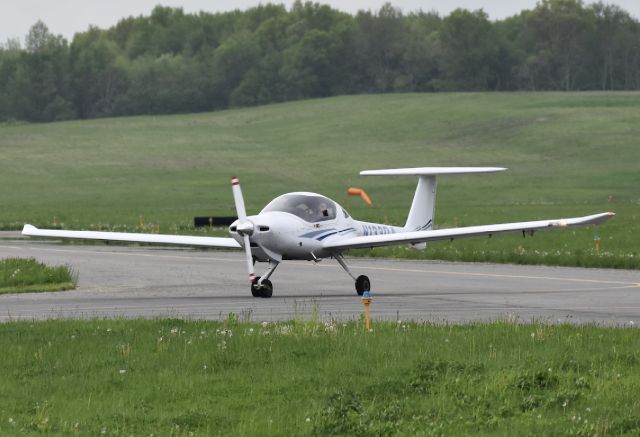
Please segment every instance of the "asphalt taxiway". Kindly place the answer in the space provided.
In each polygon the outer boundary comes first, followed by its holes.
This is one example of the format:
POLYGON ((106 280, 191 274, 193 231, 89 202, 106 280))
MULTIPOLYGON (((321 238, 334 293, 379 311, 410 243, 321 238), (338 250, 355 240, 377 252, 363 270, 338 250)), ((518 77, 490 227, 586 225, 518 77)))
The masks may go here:
MULTIPOLYGON (((77 245, 27 240, 0 240, 0 257, 32 257, 51 265, 67 264, 80 275, 77 290, 61 292, 0 295, 0 321, 55 318, 168 317, 199 319, 222 319, 232 312, 244 320, 265 321, 315 317, 345 320, 358 318, 363 313, 363 305, 356 293, 351 279, 333 259, 320 262, 284 262, 273 275, 274 293, 271 299, 253 298, 250 293, 244 257, 241 252, 103 245, 77 245)), ((535 319, 553 323, 562 322, 633 326, 640 322, 640 271, 435 262, 352 258, 347 260, 354 274, 365 274, 371 278, 374 300, 371 307, 373 319, 428 321, 440 323, 458 323, 504 319, 527 322, 535 319)), ((257 271, 261 272, 265 266, 257 264, 257 271)))

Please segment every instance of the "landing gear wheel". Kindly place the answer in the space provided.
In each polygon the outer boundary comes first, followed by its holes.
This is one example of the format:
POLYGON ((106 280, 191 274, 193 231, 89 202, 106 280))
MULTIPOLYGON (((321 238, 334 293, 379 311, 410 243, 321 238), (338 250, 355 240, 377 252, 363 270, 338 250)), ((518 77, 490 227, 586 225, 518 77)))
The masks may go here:
POLYGON ((266 279, 267 280, 264 280, 261 286, 261 294, 260 296, 264 298, 268 298, 272 297, 273 290, 273 286, 270 280, 266 279))
POLYGON ((355 286, 358 296, 362 296, 365 291, 370 291, 370 281, 368 277, 363 275, 361 275, 356 279, 355 286))
POLYGON ((261 285, 258 285, 258 281, 260 280, 260 277, 256 277, 251 285, 251 292, 253 297, 271 298, 273 291, 273 286, 270 280, 266 279, 263 281, 261 285))
POLYGON ((251 293, 253 297, 261 297, 260 291, 260 287, 258 285, 258 280, 261 278, 256 276, 251 284, 251 293))

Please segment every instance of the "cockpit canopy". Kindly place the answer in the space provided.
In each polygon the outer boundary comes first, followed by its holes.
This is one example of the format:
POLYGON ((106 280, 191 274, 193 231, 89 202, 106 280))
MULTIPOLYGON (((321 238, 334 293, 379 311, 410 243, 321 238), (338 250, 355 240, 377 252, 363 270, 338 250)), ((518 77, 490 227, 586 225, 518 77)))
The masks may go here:
POLYGON ((335 219, 336 215, 337 205, 331 200, 325 197, 318 195, 302 194, 293 193, 280 196, 270 202, 260 213, 277 211, 290 213, 308 222, 312 223, 335 219))

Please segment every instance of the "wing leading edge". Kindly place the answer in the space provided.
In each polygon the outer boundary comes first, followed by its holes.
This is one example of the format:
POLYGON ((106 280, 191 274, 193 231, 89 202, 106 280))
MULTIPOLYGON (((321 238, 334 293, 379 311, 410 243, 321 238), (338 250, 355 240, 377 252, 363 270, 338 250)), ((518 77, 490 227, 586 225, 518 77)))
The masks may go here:
POLYGON ((139 233, 106 232, 102 231, 75 231, 61 230, 39 229, 29 224, 25 224, 21 235, 60 238, 117 241, 164 244, 191 246, 229 248, 240 249, 241 247, 233 238, 217 237, 208 237, 177 235, 149 234, 139 233))
POLYGON ((614 216, 613 212, 608 212, 583 217, 549 220, 486 225, 413 232, 406 232, 384 235, 355 237, 346 239, 335 238, 331 240, 326 240, 323 246, 328 249, 343 250, 354 248, 371 248, 375 247, 410 243, 411 244, 442 240, 450 239, 465 238, 503 233, 531 231, 576 226, 598 224, 602 223, 614 216))

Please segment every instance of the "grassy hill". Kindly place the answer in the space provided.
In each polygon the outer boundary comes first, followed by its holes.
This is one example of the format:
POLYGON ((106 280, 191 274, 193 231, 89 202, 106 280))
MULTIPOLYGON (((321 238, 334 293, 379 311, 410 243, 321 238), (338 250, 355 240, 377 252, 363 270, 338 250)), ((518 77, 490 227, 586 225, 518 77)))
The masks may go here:
POLYGON ((444 93, 349 96, 211 113, 105 119, 44 124, 0 125, 0 228, 21 228, 24 221, 43 226, 61 225, 72 228, 133 229, 142 221, 159 225, 161 232, 188 232, 192 216, 209 214, 230 215, 235 213, 228 178, 236 174, 241 181, 249 213, 256 213, 271 199, 282 192, 304 190, 320 192, 343 204, 357 218, 403 224, 413 195, 414 178, 366 178, 357 175, 363 169, 421 166, 506 166, 511 170, 500 174, 440 177, 435 226, 446 227, 582 215, 612 210, 618 214, 612 221, 598 228, 539 233, 533 239, 514 236, 433 244, 424 252, 408 251, 404 248, 386 249, 373 253, 407 256, 628 267, 639 268, 638 243, 640 210, 640 93, 444 93), (373 208, 345 194, 348 186, 364 187, 374 202, 373 208), (602 253, 596 257, 593 240, 596 233, 602 238, 602 253))

